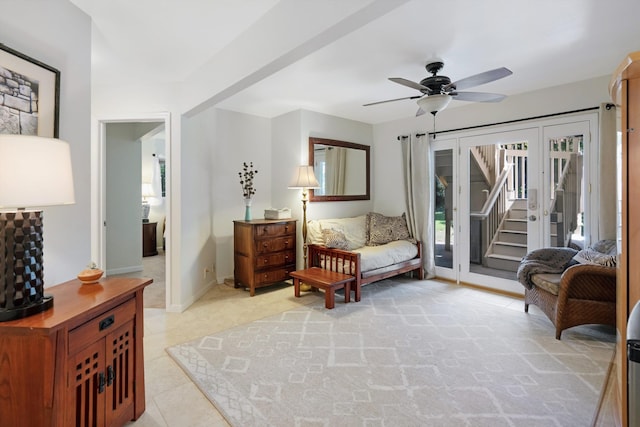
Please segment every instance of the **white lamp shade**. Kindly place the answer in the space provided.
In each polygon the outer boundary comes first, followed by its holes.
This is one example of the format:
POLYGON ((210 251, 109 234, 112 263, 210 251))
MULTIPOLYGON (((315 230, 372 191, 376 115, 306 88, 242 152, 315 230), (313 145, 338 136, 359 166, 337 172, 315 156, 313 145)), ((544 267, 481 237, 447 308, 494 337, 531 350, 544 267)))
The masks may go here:
POLYGON ((422 110, 435 115, 437 113, 445 109, 448 105, 452 99, 452 96, 447 94, 438 94, 432 95, 424 96, 417 100, 417 103, 422 110))
POLYGON ((71 204, 75 203, 72 169, 69 144, 59 139, 21 135, 0 135, 0 208, 24 208, 71 204))
POLYGON ((299 166, 295 173, 294 177, 289 187, 290 189, 303 188, 319 188, 320 186, 314 174, 313 166, 302 165, 304 166, 299 166))
POLYGON ((151 183, 142 183, 142 197, 145 198, 151 197, 155 197, 155 192, 151 183))

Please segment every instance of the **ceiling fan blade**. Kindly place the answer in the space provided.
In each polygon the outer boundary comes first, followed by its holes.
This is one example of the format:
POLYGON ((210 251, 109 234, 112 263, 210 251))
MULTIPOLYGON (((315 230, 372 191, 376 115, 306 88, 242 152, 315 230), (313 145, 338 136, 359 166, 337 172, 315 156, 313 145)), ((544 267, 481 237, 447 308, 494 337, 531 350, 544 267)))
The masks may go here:
POLYGON ((398 101, 400 100, 413 99, 421 98, 423 96, 421 95, 417 95, 415 96, 405 97, 387 100, 374 102, 365 104, 362 105, 365 106, 369 106, 384 103, 398 101))
POLYGON ((453 92, 449 94, 454 98, 454 100, 464 101, 479 102, 499 102, 506 98, 506 95, 500 94, 480 92, 453 92))
POLYGON ((416 117, 423 115, 426 113, 422 108, 419 108, 416 113, 416 117))
POLYGON ((396 77, 390 77, 389 80, 402 85, 410 87, 414 89, 416 89, 424 93, 431 93, 431 89, 418 83, 412 81, 407 79, 396 77))
POLYGON ((488 83, 508 76, 512 74, 512 71, 504 67, 491 70, 485 72, 470 76, 444 86, 444 90, 454 89, 461 90, 488 83))

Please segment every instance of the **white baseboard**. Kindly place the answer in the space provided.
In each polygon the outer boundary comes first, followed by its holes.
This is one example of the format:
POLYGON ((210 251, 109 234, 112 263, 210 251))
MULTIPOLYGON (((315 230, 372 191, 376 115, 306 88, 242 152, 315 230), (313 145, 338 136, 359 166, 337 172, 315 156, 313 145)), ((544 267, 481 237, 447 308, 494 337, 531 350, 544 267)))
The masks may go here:
POLYGON ((201 289, 188 300, 181 304, 175 304, 167 305, 166 310, 168 312, 175 312, 180 313, 184 311, 210 290, 215 284, 213 281, 211 281, 201 289))
POLYGON ((106 276, 113 275, 124 274, 143 271, 143 266, 141 265, 137 265, 139 266, 132 266, 113 269, 110 269, 106 271, 106 276))

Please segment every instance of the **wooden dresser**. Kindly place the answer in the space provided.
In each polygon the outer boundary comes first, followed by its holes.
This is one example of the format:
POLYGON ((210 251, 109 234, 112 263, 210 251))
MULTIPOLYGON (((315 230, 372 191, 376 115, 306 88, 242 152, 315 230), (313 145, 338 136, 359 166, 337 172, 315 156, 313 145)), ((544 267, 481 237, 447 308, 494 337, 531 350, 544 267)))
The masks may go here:
POLYGON ((158 255, 157 246, 157 222, 151 222, 147 223, 143 223, 143 232, 142 236, 143 244, 143 257, 152 256, 158 255))
POLYGON ((291 219, 281 220, 269 220, 260 219, 247 221, 239 220, 234 221, 234 288, 243 285, 249 287, 251 296, 255 296, 255 289, 261 287, 273 284, 290 278, 289 273, 296 270, 296 221, 291 219))
POLYGON ((145 410, 145 396, 143 354, 143 289, 153 280, 141 278, 103 278, 97 284, 84 285, 76 279, 44 290, 54 297, 53 309, 21 319, 0 323, 0 425, 16 427, 55 426, 59 427, 122 426, 128 421, 138 419, 145 410))

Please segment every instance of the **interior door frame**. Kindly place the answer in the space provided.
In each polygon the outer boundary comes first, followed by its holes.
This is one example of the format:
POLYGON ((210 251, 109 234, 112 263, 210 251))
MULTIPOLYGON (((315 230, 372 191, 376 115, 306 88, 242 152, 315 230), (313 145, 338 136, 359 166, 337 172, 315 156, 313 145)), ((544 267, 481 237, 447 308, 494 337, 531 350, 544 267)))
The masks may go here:
POLYGON ((173 260, 172 235, 172 224, 173 198, 170 190, 172 186, 171 167, 171 114, 167 112, 140 115, 96 118, 95 123, 91 156, 92 162, 91 191, 92 195, 91 202, 91 213, 92 257, 102 266, 106 266, 106 174, 107 170, 106 159, 106 128, 108 124, 119 123, 134 123, 163 122, 165 127, 165 185, 167 189, 166 196, 166 225, 165 234, 166 238, 165 265, 166 307, 171 307, 172 271, 173 260))

